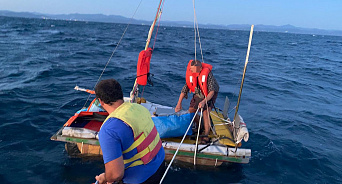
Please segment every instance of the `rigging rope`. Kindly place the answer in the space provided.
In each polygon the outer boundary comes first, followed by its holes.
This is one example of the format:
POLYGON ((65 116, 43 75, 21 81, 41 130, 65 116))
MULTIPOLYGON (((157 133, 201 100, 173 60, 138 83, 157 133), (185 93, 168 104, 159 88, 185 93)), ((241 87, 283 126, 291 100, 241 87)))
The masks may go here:
POLYGON ((193 0, 194 17, 194 25, 195 41, 195 61, 197 57, 197 51, 196 53, 197 48, 196 50, 197 44, 196 38, 198 35, 198 41, 200 46, 200 50, 201 54, 202 62, 204 62, 203 52, 202 49, 200 37, 199 30, 199 28, 196 14, 195 5, 195 0, 193 0))
POLYGON ((204 62, 203 52, 202 49, 201 42, 200 38, 198 24, 197 19, 196 17, 197 29, 198 37, 200 48, 202 60, 203 64, 204 62))
POLYGON ((161 184, 163 181, 167 173, 175 158, 179 150, 179 149, 181 146, 191 126, 197 114, 199 109, 196 110, 198 111, 196 111, 194 116, 187 129, 181 141, 179 146, 178 147, 167 168, 165 172, 164 173, 163 177, 161 179, 159 184, 161 184))
MULTIPOLYGON (((205 62, 204 60, 203 51, 200 38, 199 28, 196 14, 195 5, 195 0, 193 0, 194 16, 194 23, 195 39, 195 61, 196 59, 197 54, 196 51, 196 46, 197 46, 196 42, 196 38, 198 35, 198 40, 200 48, 202 60, 203 64, 205 62), (196 22, 196 27, 195 25, 196 22), (196 34, 197 31, 197 36, 196 34)), ((235 86, 235 89, 233 93, 233 98, 237 96, 236 94, 239 89, 238 84, 241 83, 242 79, 240 80, 238 80, 234 86, 235 86)), ((229 106, 231 106, 232 101, 229 101, 229 106)), ((241 77, 243 74, 243 70, 241 73, 241 77)))
POLYGON ((160 8, 158 20, 158 24, 155 36, 153 45, 152 50, 154 50, 155 45, 157 38, 159 28, 160 24, 161 17, 164 5, 165 1, 166 0, 164 0, 162 4, 162 7, 160 8))
MULTIPOLYGON (((133 17, 134 17, 142 2, 142 0, 141 0, 134 12, 127 25, 120 39, 119 40, 118 44, 116 46, 113 51, 104 68, 93 88, 94 91, 96 85, 97 85, 105 71, 113 56, 121 42, 127 30, 133 19, 133 17)), ((85 107, 91 95, 90 93, 84 105, 82 106, 85 107)))
MULTIPOLYGON (((229 120, 224 119, 213 113, 210 114, 216 117, 222 121, 226 122, 228 123, 222 123, 224 124, 228 124, 232 125, 232 122, 228 121, 229 120)), ((221 125, 223 124, 216 124, 213 126, 221 125)))
POLYGON ((196 25, 195 27, 196 23, 196 15, 195 8, 195 4, 194 0, 193 0, 193 4, 194 14, 194 44, 195 58, 194 57, 195 61, 197 57, 196 48, 197 48, 197 44, 196 37, 197 39, 196 34, 196 25))
POLYGON ((197 134, 196 142, 195 146, 196 144, 195 148, 194 159, 194 165, 196 165, 196 159, 198 147, 198 143, 199 133, 200 135, 201 122, 203 114, 203 108, 201 108, 201 114, 200 118, 199 123, 197 134))
MULTIPOLYGON (((195 0, 193 0, 194 17, 194 24, 195 40, 195 61, 197 56, 196 49, 197 44, 196 39, 197 35, 198 36, 198 40, 200 47, 200 51, 203 64, 204 62, 203 51, 202 49, 200 37, 199 29, 196 13, 195 4, 195 0)), ((210 115, 211 114, 207 113, 208 114, 208 116, 209 126, 214 134, 216 134, 216 132, 212 129, 210 121, 210 115)), ((208 112, 209 107, 208 106, 208 102, 207 97, 208 96, 204 95, 206 102, 207 112, 208 112)))

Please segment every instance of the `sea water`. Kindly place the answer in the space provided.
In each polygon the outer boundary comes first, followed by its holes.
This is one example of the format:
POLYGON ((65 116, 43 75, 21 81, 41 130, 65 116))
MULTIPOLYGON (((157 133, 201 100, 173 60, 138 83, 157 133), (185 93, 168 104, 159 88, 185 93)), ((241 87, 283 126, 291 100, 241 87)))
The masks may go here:
MULTIPOLYGON (((118 41, 127 25, 119 24, 48 20, 0 17, 0 179, 0 183, 63 183, 70 184, 95 182, 94 176, 104 171, 103 160, 72 158, 64 151, 64 143, 50 141, 50 137, 78 110, 83 107, 89 94, 73 90, 76 85, 89 89, 93 88, 116 46, 118 46, 101 79, 115 78, 121 83, 125 96, 128 96, 135 79, 138 54, 144 48, 149 26, 130 25, 121 42, 118 41)), ((254 32, 252 45, 239 110, 239 114, 244 118, 250 133, 249 141, 242 146, 252 150, 252 157, 249 164, 234 164, 219 168, 197 169, 174 165, 167 175, 164 183, 336 183, 342 183, 342 74, 342 37, 329 36, 262 32, 254 32)), ((146 86, 143 95, 148 101, 175 107, 182 87, 185 83, 185 71, 188 61, 195 58, 193 28, 161 27, 158 31, 156 42, 152 39, 151 46, 155 46, 151 62, 151 70, 154 86, 146 86)), ((200 29, 204 61, 213 65, 213 73, 220 86, 216 107, 223 109, 224 100, 227 95, 230 100, 230 118, 235 114, 232 110, 236 105, 246 54, 249 35, 248 31, 200 29)), ((199 46, 197 44, 197 59, 202 59, 199 46)), ((190 99, 183 101, 183 108, 188 108, 190 99)))

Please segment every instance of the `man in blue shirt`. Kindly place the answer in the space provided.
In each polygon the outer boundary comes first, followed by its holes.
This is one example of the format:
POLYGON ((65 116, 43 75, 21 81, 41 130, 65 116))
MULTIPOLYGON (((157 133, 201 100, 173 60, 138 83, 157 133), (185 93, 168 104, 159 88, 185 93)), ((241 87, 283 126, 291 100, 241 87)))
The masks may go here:
POLYGON ((161 145, 161 141, 150 116, 149 111, 139 104, 128 103, 123 101, 123 95, 120 84, 115 79, 108 79, 98 83, 95 89, 96 96, 104 109, 110 114, 105 121, 102 126, 99 133, 99 140, 103 155, 105 166, 105 172, 94 178, 101 183, 109 183, 122 181, 124 183, 159 183, 160 180, 165 170, 165 166, 164 162, 165 154, 163 147, 161 145))

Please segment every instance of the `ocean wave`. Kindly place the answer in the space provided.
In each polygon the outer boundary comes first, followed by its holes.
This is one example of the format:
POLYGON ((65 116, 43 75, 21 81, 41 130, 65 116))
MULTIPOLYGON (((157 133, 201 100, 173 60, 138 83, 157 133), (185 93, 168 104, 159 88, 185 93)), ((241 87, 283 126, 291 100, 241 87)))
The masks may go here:
MULTIPOLYGON (((198 183, 205 181, 219 183, 227 183, 226 173, 230 172, 229 181, 249 183, 341 183, 341 149, 338 145, 342 144, 341 125, 342 92, 340 75, 342 68, 340 45, 342 41, 340 37, 269 33, 257 32, 254 36, 241 99, 239 112, 246 122, 250 133, 250 140, 241 147, 252 149, 252 157, 248 165, 229 167, 219 170, 202 172, 197 170, 182 169, 181 173, 176 168, 171 175, 176 176, 186 173, 196 175, 198 183)), ((3 132, 0 138, 1 146, 2 163, 9 171, 1 172, 6 179, 13 178, 13 172, 22 176, 21 183, 33 181, 52 181, 68 183, 90 183, 89 174, 94 175, 103 172, 103 162, 90 162, 69 158, 65 152, 62 144, 49 141, 49 137, 59 129, 86 101, 89 94, 72 89, 77 85, 84 88, 93 89, 122 33, 127 25, 121 24, 111 24, 31 19, 9 18, 0 18, 1 33, 6 34, 1 38, 0 62, 2 66, 0 70, 0 111, 2 121, 0 128, 3 132), (80 180, 69 177, 77 175, 80 180)), ((151 62, 154 86, 146 86, 143 95, 147 100, 175 107, 182 87, 185 83, 185 71, 189 60, 195 57, 192 29, 165 27, 167 29, 160 29, 151 62)), ((213 73, 220 85, 220 92, 215 106, 222 107, 226 96, 230 97, 231 105, 230 111, 236 105, 245 61, 248 37, 248 31, 211 30, 205 29, 200 33, 205 62, 213 65, 213 73)), ((136 65, 139 53, 144 47, 149 26, 132 25, 120 44, 101 79, 114 78, 121 83, 125 96, 128 96, 136 77, 136 65)), ((196 58, 201 59, 199 45, 197 45, 196 58)), ((189 183, 195 180, 187 175, 189 183)), ((174 177, 176 183, 183 182, 174 177)), ((188 99, 184 104, 185 108, 188 104, 188 99)), ((150 46, 153 46, 154 37, 150 46)))

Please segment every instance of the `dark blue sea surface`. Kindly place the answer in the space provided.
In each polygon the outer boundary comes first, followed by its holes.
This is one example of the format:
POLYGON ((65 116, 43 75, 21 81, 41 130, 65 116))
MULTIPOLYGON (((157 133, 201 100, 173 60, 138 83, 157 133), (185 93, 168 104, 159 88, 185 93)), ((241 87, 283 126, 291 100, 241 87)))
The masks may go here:
MULTIPOLYGON (((186 168, 174 165, 167 175, 164 183, 182 183, 186 184, 199 183, 342 183, 342 37, 332 36, 255 32, 253 39, 239 111, 247 124, 250 134, 250 140, 242 146, 252 150, 252 157, 249 164, 234 164, 221 168, 200 169, 186 168)), ((92 90, 127 25, 122 24, 64 21, 0 17, 0 183, 63 183, 70 184, 95 182, 94 176, 104 171, 103 161, 69 157, 64 148, 64 143, 50 141, 50 137, 78 110, 83 107, 88 95, 73 89, 77 85, 92 90)), ((181 89, 185 82, 185 71, 188 61, 194 58, 194 34, 191 28, 160 27, 151 63, 154 86, 147 86, 144 91, 144 96, 147 100, 169 106, 175 106, 181 89)), ((220 85, 220 91, 216 106, 222 108, 226 95, 231 99, 231 110, 236 104, 246 55, 249 33, 245 31, 200 29, 204 57, 204 61, 213 65, 213 73, 220 85)), ((134 82, 138 55, 144 48, 149 26, 130 25, 101 79, 116 78, 122 85, 125 96, 128 96, 134 82)), ((188 107, 189 99, 182 103, 184 108, 188 107)), ((200 59, 199 46, 197 52, 200 59)))

